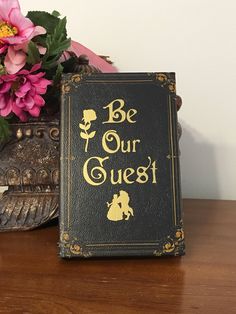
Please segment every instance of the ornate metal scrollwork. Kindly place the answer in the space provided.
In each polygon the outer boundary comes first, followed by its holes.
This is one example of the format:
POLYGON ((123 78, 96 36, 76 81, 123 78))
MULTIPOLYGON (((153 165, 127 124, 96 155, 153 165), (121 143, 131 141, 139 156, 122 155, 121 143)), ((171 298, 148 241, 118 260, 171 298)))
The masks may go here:
POLYGON ((58 206, 59 194, 58 190, 59 180, 59 121, 51 118, 51 121, 40 121, 25 123, 11 124, 12 137, 9 142, 1 147, 0 156, 0 186, 10 186, 0 199, 0 231, 19 230, 26 230, 35 228, 58 216, 58 206))

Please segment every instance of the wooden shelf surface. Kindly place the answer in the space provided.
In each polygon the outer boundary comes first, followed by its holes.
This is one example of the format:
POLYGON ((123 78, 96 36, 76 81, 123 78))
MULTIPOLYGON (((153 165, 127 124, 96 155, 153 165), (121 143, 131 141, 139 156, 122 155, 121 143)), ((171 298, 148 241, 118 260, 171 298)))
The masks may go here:
POLYGON ((58 256, 58 229, 57 225, 28 232, 20 232, 0 233, 0 313, 48 313, 52 314, 77 313, 164 313, 204 313, 223 313, 227 314, 236 313, 236 201, 196 200, 184 200, 184 217, 186 240, 186 255, 182 257, 146 258, 138 259, 129 258, 119 259, 61 260, 58 256))

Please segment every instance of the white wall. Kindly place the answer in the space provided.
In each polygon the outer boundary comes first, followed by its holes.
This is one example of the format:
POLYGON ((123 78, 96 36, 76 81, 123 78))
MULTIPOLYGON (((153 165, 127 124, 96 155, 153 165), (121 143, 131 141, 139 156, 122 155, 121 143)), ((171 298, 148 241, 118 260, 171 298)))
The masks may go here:
POLYGON ((69 0, 65 1, 47 0, 34 1, 30 0, 21 0, 21 6, 24 13, 30 10, 45 10, 50 12, 55 9, 68 16, 68 28, 70 36, 98 53, 110 55, 120 71, 175 71, 177 75, 177 84, 178 94, 182 96, 184 104, 179 114, 179 118, 183 127, 183 136, 181 141, 182 161, 182 188, 184 197, 203 198, 236 199, 236 95, 236 0, 230 0, 112 0, 69 0))

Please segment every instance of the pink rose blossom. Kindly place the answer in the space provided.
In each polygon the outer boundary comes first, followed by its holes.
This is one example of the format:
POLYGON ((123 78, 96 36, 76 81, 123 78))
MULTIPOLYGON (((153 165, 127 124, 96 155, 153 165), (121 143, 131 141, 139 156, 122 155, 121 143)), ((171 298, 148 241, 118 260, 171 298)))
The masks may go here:
MULTIPOLYGON (((0 39, 1 43, 11 45, 18 45, 30 40, 35 32, 36 34, 34 36, 39 35, 37 34, 38 28, 36 32, 35 27, 31 20, 23 16, 20 10, 19 4, 17 0, 0 0, 0 39)), ((40 29, 41 31, 41 26, 40 29)))
POLYGON ((45 94, 49 85, 51 85, 51 81, 44 78, 45 73, 43 72, 33 73, 40 69, 40 64, 35 64, 30 71, 26 70, 22 70, 15 74, 8 74, 0 76, 0 116, 6 116, 13 112, 19 117, 21 121, 27 121, 27 112, 32 116, 37 117, 39 116, 41 109, 45 104, 45 102, 41 95, 45 94))

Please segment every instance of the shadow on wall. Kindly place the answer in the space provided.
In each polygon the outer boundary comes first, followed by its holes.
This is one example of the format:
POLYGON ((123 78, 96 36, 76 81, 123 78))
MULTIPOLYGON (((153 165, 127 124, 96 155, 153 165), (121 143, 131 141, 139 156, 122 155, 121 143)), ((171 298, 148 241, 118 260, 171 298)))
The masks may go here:
POLYGON ((183 198, 192 198, 215 199, 220 199, 219 181, 217 170, 216 158, 213 146, 207 140, 204 136, 191 127, 184 121, 180 120, 181 125, 183 130, 182 136, 180 140, 180 146, 181 156, 180 160, 181 170, 182 192, 183 198))

